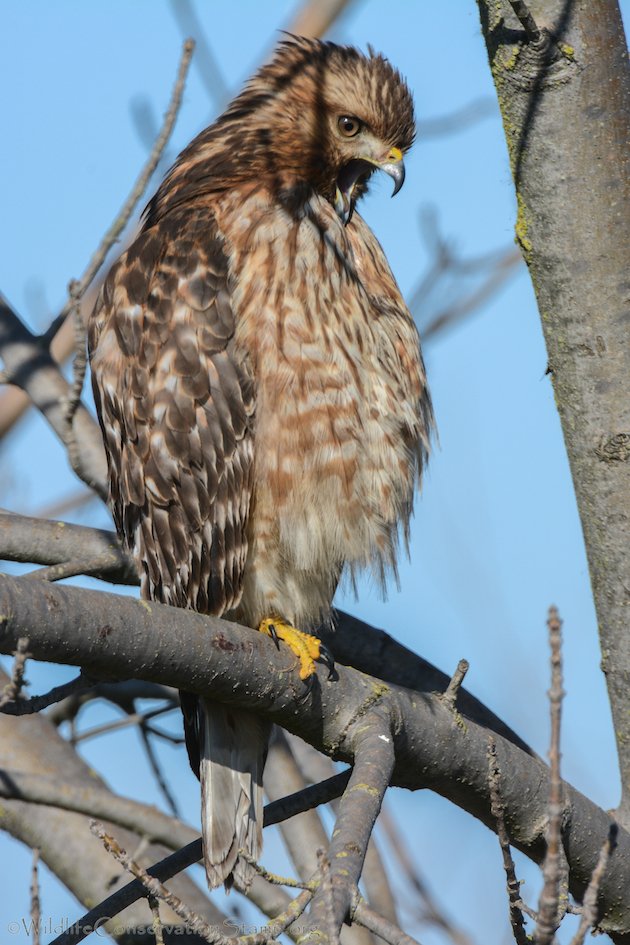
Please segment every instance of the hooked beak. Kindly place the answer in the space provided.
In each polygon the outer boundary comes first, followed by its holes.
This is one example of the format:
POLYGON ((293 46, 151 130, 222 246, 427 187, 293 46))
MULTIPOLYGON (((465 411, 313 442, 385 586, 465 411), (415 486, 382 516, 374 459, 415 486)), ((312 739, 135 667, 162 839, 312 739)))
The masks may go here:
POLYGON ((379 166, 381 170, 388 174, 394 181, 394 189, 392 193, 392 197, 396 195, 401 189, 404 183, 405 177, 405 170, 402 153, 399 148, 392 148, 389 153, 387 162, 379 166))
POLYGON ((351 218, 354 207, 353 192, 358 181, 367 177, 376 169, 383 171, 393 179, 394 185, 392 196, 396 195, 402 187, 405 179, 405 170, 402 153, 399 148, 392 147, 389 152, 385 161, 379 161, 369 157, 353 160, 343 168, 338 178, 334 204, 335 210, 344 225, 348 224, 351 218))

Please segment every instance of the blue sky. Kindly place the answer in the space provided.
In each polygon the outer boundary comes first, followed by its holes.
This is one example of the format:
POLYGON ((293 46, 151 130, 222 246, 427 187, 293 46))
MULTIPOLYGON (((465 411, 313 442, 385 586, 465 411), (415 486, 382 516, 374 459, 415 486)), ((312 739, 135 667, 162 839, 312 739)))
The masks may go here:
MULTIPOLYGON (((360 584, 359 599, 341 596, 338 603, 388 631, 449 673, 463 655, 472 663, 466 685, 544 755, 548 741, 546 611, 555 602, 565 622, 564 776, 603 807, 614 807, 620 795, 612 729, 599 662, 596 627, 579 520, 546 363, 546 355, 531 285, 523 265, 507 287, 480 312, 427 346, 425 353, 440 434, 413 523, 410 560, 401 562, 401 586, 384 603, 366 581, 360 584)), ((14 91, 1 99, 3 146, 0 150, 0 204, 5 225, 0 287, 30 325, 42 328, 64 302, 68 280, 79 275, 126 196, 147 154, 132 114, 148 104, 156 124, 167 107, 183 39, 168 0, 27 1, 3 5, 0 41, 0 82, 14 91)), ((514 197, 498 111, 494 105, 485 119, 459 133, 425 141, 420 137, 408 160, 405 189, 390 201, 391 181, 377 182, 362 211, 381 241, 404 293, 409 297, 429 262, 419 225, 421 207, 436 210, 441 228, 462 256, 474 256, 511 246, 515 218, 514 197)), ((329 35, 335 40, 380 48, 408 78, 421 120, 451 112, 478 98, 495 98, 473 0, 426 4, 405 0, 355 0, 329 35)), ((395 791, 390 803, 434 891, 478 943, 509 941, 498 845, 487 829, 435 796, 395 791)), ((235 92, 290 20, 295 4, 278 0, 213 3, 197 0, 195 7, 228 89, 235 92)), ((73 478, 61 449, 38 416, 31 416, 2 448, 1 504, 30 514, 74 489, 73 478)), ((133 761, 140 750, 134 734, 86 744, 85 754, 116 790, 160 802, 148 774, 133 761)), ((169 152, 172 157, 217 113, 194 64, 169 152)), ((0 914, 0 929, 26 905, 30 855, 15 843, 0 835, 0 855, 14 862, 0 914)), ((197 824, 196 784, 184 764, 164 750, 190 821, 197 824)), ((71 898, 52 880, 45 887, 46 914, 74 914, 71 898)), ((49 667, 29 670, 35 690, 61 677, 49 667)), ((519 857, 526 895, 535 898, 537 872, 519 857)), ((108 515, 95 504, 75 519, 106 526, 108 515)), ((423 941, 435 945, 443 941, 436 932, 423 932, 423 941)), ((94 706, 90 722, 112 715, 94 706)))

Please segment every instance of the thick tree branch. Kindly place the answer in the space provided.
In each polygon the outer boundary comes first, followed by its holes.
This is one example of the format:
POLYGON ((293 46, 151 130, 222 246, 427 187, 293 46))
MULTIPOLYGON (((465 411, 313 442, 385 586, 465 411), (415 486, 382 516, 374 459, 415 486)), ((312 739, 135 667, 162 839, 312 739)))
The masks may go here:
MULTIPOLYGON (((396 759, 391 783, 412 789, 431 787, 492 827, 494 823, 486 771, 487 730, 470 721, 461 726, 437 696, 393 687, 340 664, 338 680, 328 680, 326 669, 320 668, 316 684, 307 690, 293 667, 294 656, 258 633, 227 622, 178 609, 97 592, 4 577, 0 581, 0 652, 9 653, 28 627, 29 647, 35 658, 84 666, 89 673, 138 677, 211 695, 222 701, 258 711, 336 759, 354 762, 357 750, 357 720, 376 707, 390 718, 396 759)), ((539 863, 543 858, 549 771, 544 765, 501 737, 497 737, 497 758, 505 777, 503 796, 512 843, 539 863)), ((571 871, 571 892, 580 899, 589 881, 611 822, 610 817, 569 785, 563 784, 568 809, 563 832, 564 849, 571 871)), ((630 836, 622 830, 599 892, 600 926, 622 943, 630 931, 630 904, 619 900, 618 889, 630 886, 630 836)))
POLYGON ((340 802, 331 842, 326 855, 328 876, 322 876, 311 906, 305 940, 323 941, 329 945, 335 945, 342 925, 349 913, 360 877, 371 834, 391 778, 395 760, 394 741, 391 725, 392 719, 388 711, 382 711, 375 699, 372 708, 357 716, 346 728, 345 739, 352 739, 354 751, 354 766, 348 786, 340 802))
POLYGON ((630 636, 627 631, 630 590, 630 398, 628 394, 630 347, 627 342, 627 295, 622 288, 627 279, 630 220, 630 68, 617 0, 532 0, 528 4, 535 23, 545 23, 547 43, 528 42, 506 0, 479 0, 483 30, 502 114, 516 190, 518 210, 516 236, 532 276, 548 350, 550 371, 578 501, 598 619, 603 667, 607 681, 620 760, 623 791, 618 817, 627 826, 630 822, 630 714, 627 710, 630 681, 630 636))
MULTIPOLYGON (((111 532, 51 521, 45 521, 0 511, 0 559, 48 564, 62 563, 80 554, 85 557, 87 574, 89 564, 106 553, 112 554, 112 568, 88 572, 103 580, 123 584, 138 584, 134 565, 122 550, 116 536, 111 532)), ((449 685, 450 677, 396 641, 387 633, 339 610, 336 614, 336 626, 332 629, 322 628, 320 634, 339 661, 389 682, 422 692, 444 692, 449 685), (361 648, 356 646, 357 637, 361 638, 361 648)), ((458 706, 462 714, 491 729, 528 752, 532 751, 521 738, 485 706, 464 688, 458 694, 458 706)))
MULTIPOLYGON (((0 559, 10 561, 48 565, 62 564, 81 556, 85 562, 83 573, 93 575, 111 583, 137 585, 139 581, 134 564, 124 552, 115 534, 106 530, 90 529, 63 522, 46 520, 0 511, 0 559), (99 564, 93 570, 89 570, 89 562, 98 560, 99 564), (104 563, 109 556, 109 563, 104 563)), ((100 437, 100 430, 95 433, 100 437)))
MULTIPOLYGON (((321 818, 317 810, 313 810, 299 818, 289 819, 280 823, 280 831, 291 860, 301 880, 305 882, 318 870, 317 851, 328 847, 329 840, 321 818)), ((273 732, 264 774, 264 789, 269 800, 273 801, 285 795, 288 791, 297 792, 305 788, 305 782, 296 763, 283 731, 276 727, 273 732)), ((357 927, 345 930, 345 945, 367 945, 372 940, 365 929, 357 927)), ((327 776, 333 775, 333 771, 328 770, 327 776)))

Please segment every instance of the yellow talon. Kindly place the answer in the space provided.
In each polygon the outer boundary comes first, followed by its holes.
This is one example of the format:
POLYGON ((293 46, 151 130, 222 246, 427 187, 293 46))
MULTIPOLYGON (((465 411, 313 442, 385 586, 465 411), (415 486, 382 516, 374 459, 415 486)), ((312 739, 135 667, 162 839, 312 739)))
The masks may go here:
POLYGON ((264 633, 272 638, 279 639, 286 643, 298 658, 300 663, 300 669, 299 674, 301 679, 305 680, 314 674, 316 670, 314 661, 320 657, 320 642, 317 637, 299 630, 279 618, 270 617, 262 620, 258 628, 260 632, 264 633))

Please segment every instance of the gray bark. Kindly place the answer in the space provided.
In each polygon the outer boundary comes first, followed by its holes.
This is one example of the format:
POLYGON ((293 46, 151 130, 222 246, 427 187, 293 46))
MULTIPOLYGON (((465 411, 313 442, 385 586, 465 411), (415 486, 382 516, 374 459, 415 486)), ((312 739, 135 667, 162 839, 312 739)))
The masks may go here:
MULTIPOLYGON (((66 420, 66 403, 71 392, 71 388, 47 348, 20 320, 4 296, 0 292, 0 355, 11 382, 22 389, 41 412, 63 444, 68 447, 72 437, 66 420)), ((78 476, 104 499, 107 495, 106 478, 106 459, 99 430, 93 418, 81 403, 73 417, 72 432, 77 443, 81 443, 81 451, 76 461, 75 470, 78 476)))
MULTIPOLYGON (((394 741, 395 763, 391 784, 413 789, 431 788, 494 828, 487 774, 488 730, 449 709, 440 696, 399 688, 339 664, 337 680, 329 680, 326 668, 319 669, 317 682, 308 691, 291 667, 295 659, 284 647, 278 651, 269 639, 249 629, 187 611, 110 594, 52 585, 32 580, 1 577, 0 582, 0 653, 12 653, 20 636, 29 636, 29 649, 37 659, 83 666, 92 675, 136 677, 177 686, 261 713, 336 759, 353 763, 365 720, 376 712, 388 723, 394 741)), ((508 827, 513 844, 539 863, 544 855, 544 834, 549 793, 549 772, 545 765, 507 740, 495 735, 508 827)), ((610 827, 610 817, 568 784, 564 784, 566 806, 562 840, 570 869, 570 889, 577 898, 581 898, 610 827)), ((599 892, 599 925, 619 943, 630 943, 630 835, 620 829, 618 844, 599 892)))
MULTIPOLYGON (((89 816, 56 807, 35 805, 26 801, 7 798, 5 788, 0 811, 0 827, 29 846, 39 848, 44 862, 84 906, 102 900, 129 878, 89 830, 89 816)), ((7 786, 12 783, 11 772, 17 770, 26 778, 53 779, 56 784, 68 783, 71 791, 97 792, 97 797, 111 798, 112 803, 133 804, 112 794, 43 715, 36 715, 25 718, 16 718, 0 713, 0 783, 7 786)), ((116 928, 128 930, 115 935, 117 942, 127 945, 134 940, 134 930, 141 937, 153 921, 146 900, 139 900, 103 927, 112 932, 116 928)), ((208 920, 221 928, 224 917, 189 877, 183 875, 172 881, 173 889, 208 920)), ((130 853, 137 849, 142 834, 116 827, 113 832, 130 853)), ((165 847, 150 843, 142 859, 146 865, 165 855, 165 847)), ((176 926, 180 924, 178 917, 164 906, 163 921, 176 926)), ((173 942, 201 942, 196 936, 178 935, 173 942)), ((182 826, 182 839, 190 840, 196 832, 182 826)), ((163 824, 171 819, 155 811, 154 816, 163 824)), ((0 670, 0 690, 9 678, 0 670)), ((150 822, 145 825, 151 830, 150 822)))
POLYGON ((630 342, 629 268, 630 264, 630 73, 620 12, 616 0, 533 0, 528 4, 538 26, 550 30, 542 42, 529 42, 506 0, 479 0, 482 26, 503 120, 516 190, 518 213, 515 233, 529 268, 536 295, 549 357, 549 366, 578 502, 598 619, 602 657, 617 739, 623 789, 618 817, 626 826, 630 821, 630 634, 627 629, 630 600, 630 342))

